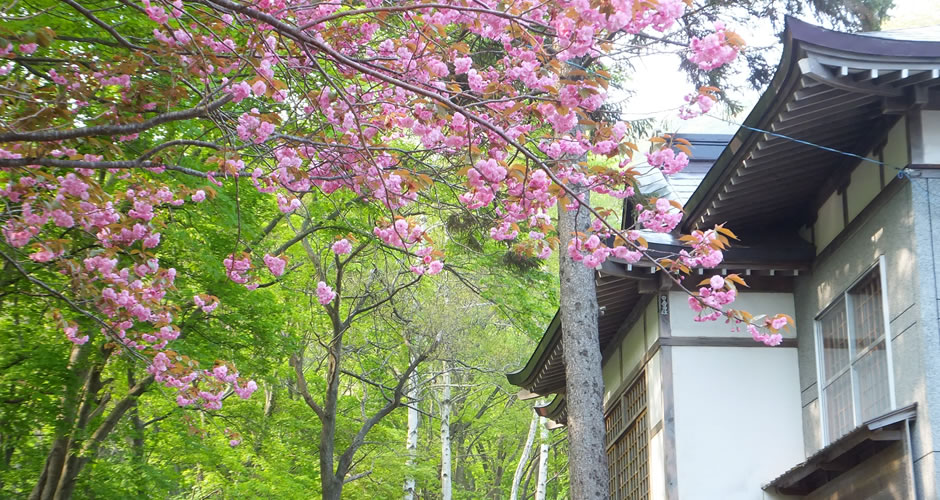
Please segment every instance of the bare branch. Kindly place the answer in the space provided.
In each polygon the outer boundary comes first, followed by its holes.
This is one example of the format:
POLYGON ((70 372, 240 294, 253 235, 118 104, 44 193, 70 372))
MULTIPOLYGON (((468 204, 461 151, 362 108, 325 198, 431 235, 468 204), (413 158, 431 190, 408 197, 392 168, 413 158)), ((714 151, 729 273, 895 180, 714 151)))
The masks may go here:
POLYGON ((308 389, 308 388, 303 370, 303 355, 302 351, 295 355, 291 356, 290 362, 294 367, 297 380, 298 390, 306 403, 316 414, 321 420, 324 418, 324 410, 312 397, 308 389))
POLYGON ((226 95, 207 104, 188 109, 170 112, 159 115, 139 123, 116 125, 103 125, 63 130, 48 130, 25 132, 9 132, 0 134, 0 142, 35 141, 39 142, 58 141, 93 136, 103 136, 128 135, 140 132, 168 122, 177 121, 206 116, 210 113, 215 111, 232 99, 232 95, 226 95))
POLYGON ((68 160, 52 158, 1 158, 0 167, 23 167, 33 165, 52 167, 101 170, 114 169, 163 168, 193 176, 203 178, 208 178, 206 173, 191 168, 173 165, 166 165, 157 162, 134 160, 106 161, 96 161, 68 160))
POLYGON ((133 44, 127 40, 110 25, 106 23, 84 7, 73 0, 60 0, 69 5, 79 12, 94 23, 109 33, 121 45, 131 50, 146 51, 149 49, 133 44))

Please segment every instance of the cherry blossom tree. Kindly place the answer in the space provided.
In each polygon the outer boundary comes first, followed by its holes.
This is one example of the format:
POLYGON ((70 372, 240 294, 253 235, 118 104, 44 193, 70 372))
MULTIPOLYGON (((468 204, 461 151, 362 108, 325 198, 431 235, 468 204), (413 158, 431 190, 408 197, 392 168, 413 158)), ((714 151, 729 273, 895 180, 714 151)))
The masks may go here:
MULTIPOLYGON (((715 70, 735 59, 744 41, 718 22, 706 36, 683 39, 676 22, 696 19, 683 1, 579 0, 539 1, 342 2, 197 0, 113 0, 89 6, 77 0, 62 0, 37 9, 20 5, 6 13, 15 18, 0 48, 0 195, 4 203, 0 218, 3 266, 59 300, 55 316, 85 384, 95 384, 110 358, 121 356, 147 364, 147 374, 112 411, 116 422, 138 394, 154 382, 172 391, 179 405, 213 412, 228 394, 249 398, 258 385, 225 360, 208 367, 174 349, 180 309, 194 308, 210 316, 221 302, 208 291, 182 297, 173 287, 178 272, 159 256, 163 230, 180 209, 199 211, 224 186, 251 186, 279 211, 257 241, 247 241, 237 220, 232 229, 232 250, 217 257, 218 268, 247 293, 304 268, 317 274, 316 297, 341 333, 347 319, 340 317, 342 268, 362 247, 343 237, 330 246, 336 264, 328 274, 315 256, 293 265, 285 252, 312 234, 329 227, 351 207, 368 215, 355 220, 355 237, 393 253, 415 280, 452 270, 432 236, 439 214, 468 214, 489 224, 489 235, 528 259, 546 259, 560 249, 563 281, 576 275, 562 295, 563 329, 582 346, 597 351, 591 275, 609 257, 632 263, 649 256, 639 229, 671 233, 682 218, 681 208, 663 198, 635 206, 638 219, 624 232, 589 202, 590 193, 630 199, 636 186, 630 125, 604 109, 612 77, 604 61, 632 53, 623 46, 669 43, 702 71, 715 70), (308 203, 331 202, 338 208, 320 220, 299 216, 308 203), (295 236, 275 247, 265 237, 288 225, 295 236), (97 371, 84 368, 92 350, 101 351, 97 371), (559 228, 553 224, 553 210, 559 210, 559 228)), ((715 278, 699 290, 689 290, 690 304, 703 321, 725 318, 746 324, 756 339, 773 345, 789 318, 778 316, 757 321, 731 307, 740 277, 715 278)), ((598 499, 606 494, 602 418, 585 418, 571 443, 572 496, 598 499)), ((721 226, 684 236, 689 248, 655 264, 675 279, 695 267, 716 267, 734 234, 721 226)), ((64 442, 51 455, 33 498, 67 498, 72 491, 58 486, 61 477, 75 477, 88 450, 64 442)), ((600 367, 569 359, 568 383, 595 387, 584 401, 569 401, 572 415, 600 416, 600 367)), ((689 162, 681 140, 661 137, 646 158, 650 166, 672 175, 689 162)), ((710 112, 718 89, 705 87, 689 93, 679 113, 686 118, 710 112)), ((338 473, 324 498, 338 498, 346 471, 338 473)), ((93 408, 67 402, 64 411, 79 417, 93 408)))

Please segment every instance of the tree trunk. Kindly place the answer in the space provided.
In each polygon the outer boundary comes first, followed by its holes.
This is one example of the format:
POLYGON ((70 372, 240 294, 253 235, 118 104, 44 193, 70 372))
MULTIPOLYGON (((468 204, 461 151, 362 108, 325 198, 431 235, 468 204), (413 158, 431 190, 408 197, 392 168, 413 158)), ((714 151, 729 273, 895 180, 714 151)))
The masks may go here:
MULTIPOLYGON (((559 205, 560 269, 560 303, 562 338, 566 379, 566 398, 568 417, 570 492, 573 500, 604 499, 608 497, 608 470, 604 444, 603 397, 604 387, 601 370, 601 356, 598 337, 598 309, 595 292, 594 271, 573 260, 564 249, 569 241, 579 233, 586 234, 590 224, 588 212, 582 208, 566 210, 560 201, 559 205)), ((589 192, 584 192, 581 200, 589 206, 589 192)))
MULTIPOLYGON (((137 401, 135 400, 132 404, 129 411, 130 415, 131 425, 133 429, 133 433, 131 437, 132 454, 136 469, 141 473, 146 461, 145 452, 145 440, 144 442, 145 428, 144 423, 141 418, 137 401)), ((134 387, 136 383, 132 367, 127 372, 128 387, 134 387)), ((143 498, 147 495, 144 489, 144 484, 140 483, 137 486, 137 492, 138 498, 143 498)))
POLYGON ((452 496, 452 477, 451 473, 452 469, 451 451, 450 418, 452 410, 451 389, 451 380, 450 367, 445 363, 443 375, 443 391, 441 405, 441 441, 442 445, 441 468, 441 478, 442 500, 451 500, 452 496))
MULTIPOLYGON (((410 403, 408 407, 406 447, 407 463, 408 468, 412 469, 414 466, 418 442, 418 436, 419 416, 417 408, 418 385, 418 380, 417 369, 411 374, 408 386, 408 391, 406 396, 410 403)), ((404 486, 405 494, 404 496, 405 500, 414 500, 416 491, 416 484, 413 474, 405 478, 404 486)))
POLYGON ((334 470, 334 461, 336 430, 336 423, 338 399, 339 377, 342 355, 342 331, 330 346, 328 358, 328 375, 326 400, 323 415, 321 415, 321 427, 319 449, 319 455, 322 495, 323 500, 340 500, 343 484, 342 478, 338 478, 334 470))
POLYGON ((537 484, 535 496, 535 500, 546 500, 547 476, 548 470, 549 434, 544 417, 539 417, 539 425, 541 429, 538 473, 537 484))
POLYGON ((88 369, 79 408, 67 411, 73 414, 73 427, 68 435, 61 435, 55 441, 46 461, 42 474, 30 496, 30 500, 69 500, 73 494, 77 478, 85 465, 96 457, 100 445, 111 433, 119 421, 136 402, 137 398, 148 388, 155 378, 150 374, 131 388, 122 400, 113 405, 110 411, 89 436, 85 437, 88 425, 102 415, 110 400, 108 394, 99 399, 95 397, 103 385, 100 380, 101 364, 88 369))
POLYGON ((530 456, 530 451, 536 434, 539 417, 533 410, 531 421, 523 449, 514 474, 511 487, 510 500, 518 500, 519 487, 525 468, 530 456))

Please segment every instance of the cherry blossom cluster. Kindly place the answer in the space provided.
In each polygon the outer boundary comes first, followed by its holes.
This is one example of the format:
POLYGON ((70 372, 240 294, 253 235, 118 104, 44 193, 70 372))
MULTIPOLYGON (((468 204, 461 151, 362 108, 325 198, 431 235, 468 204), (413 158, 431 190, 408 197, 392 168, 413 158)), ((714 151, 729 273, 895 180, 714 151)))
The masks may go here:
POLYGON ((316 293, 318 298, 318 302, 322 305, 327 305, 335 299, 337 295, 330 286, 328 286, 325 282, 321 281, 317 284, 316 293))
POLYGON ((702 39, 695 38, 691 39, 689 60, 703 70, 708 71, 716 69, 734 60, 738 55, 740 43, 734 35, 726 30, 723 23, 715 22, 715 32, 702 39))
POLYGON ((756 342, 760 342, 772 347, 781 344, 783 339, 782 334, 776 333, 769 333, 763 332, 756 326, 752 324, 748 324, 747 327, 748 332, 756 342))
POLYGON ((715 103, 714 97, 707 93, 696 93, 684 96, 685 103, 679 108, 679 117, 684 120, 691 119, 706 114, 711 110, 715 103))
POLYGON ((672 148, 660 148, 651 153, 646 154, 647 161, 649 165, 657 168, 667 175, 672 175, 680 172, 689 164, 689 157, 683 152, 676 153, 672 148))
MULTIPOLYGON (((72 288, 78 299, 94 305, 95 316, 101 321, 84 330, 77 320, 67 320, 57 311, 66 340, 80 346, 93 341, 110 343, 119 351, 132 350, 152 360, 150 368, 159 382, 178 390, 181 398, 213 409, 221 403, 215 396, 206 399, 197 392, 187 393, 198 379, 205 377, 193 360, 183 357, 171 362, 171 357, 178 355, 166 347, 180 336, 180 330, 174 323, 176 312, 170 297, 175 294, 176 269, 163 267, 153 251, 161 242, 160 228, 165 222, 165 213, 171 208, 184 206, 187 196, 195 203, 205 199, 205 191, 181 188, 176 191, 144 174, 118 170, 111 170, 111 184, 124 187, 107 189, 98 182, 94 169, 80 169, 55 176, 36 167, 0 169, 4 184, 0 192, 8 207, 2 227, 3 239, 14 250, 26 254, 32 265, 49 267, 77 285, 72 288), (60 238, 63 230, 73 231, 76 236, 68 240, 60 238)), ((219 306, 218 298, 202 293, 193 298, 193 303, 207 315, 219 306)), ((51 156, 78 157, 90 162, 99 161, 100 156, 78 152, 68 147, 50 151, 51 156)), ((232 381, 221 381, 201 382, 215 394, 232 385, 232 381)), ((3 157, 21 157, 20 153, 3 149, 3 157)))
POLYGON ((713 229, 703 231, 697 230, 692 232, 689 236, 685 237, 686 241, 690 244, 691 252, 684 249, 680 251, 678 259, 679 263, 689 268, 713 268, 719 265, 723 260, 724 256, 722 251, 718 232, 713 229))
POLYGON ((694 319, 698 322, 703 322, 714 321, 723 316, 724 307, 735 300, 737 293, 736 289, 732 286, 721 276, 715 275, 709 281, 709 287, 700 287, 697 294, 689 297, 688 301, 690 308, 698 314, 694 319))
POLYGON ((630 264, 638 262, 643 256, 643 252, 646 248, 640 242, 640 233, 636 231, 629 231, 625 234, 630 242, 629 246, 623 245, 605 246, 597 234, 591 235, 584 241, 576 237, 570 240, 567 248, 569 256, 574 260, 580 262, 588 268, 598 269, 610 256, 622 262, 630 264))
MULTIPOLYGON (((443 268, 443 255, 432 247, 424 226, 406 215, 442 164, 455 167, 444 174, 465 208, 496 214, 490 237, 512 243, 517 251, 547 259, 558 244, 550 214, 564 194, 551 176, 569 185, 625 199, 634 195, 635 174, 631 173, 626 123, 601 124, 588 119, 606 101, 608 74, 579 66, 580 57, 602 55, 617 32, 667 31, 686 10, 682 0, 563 0, 555 3, 521 0, 510 9, 492 0, 477 2, 472 9, 449 1, 392 13, 413 28, 390 36, 375 17, 346 14, 364 4, 318 3, 272 0, 243 3, 237 14, 210 2, 195 6, 181 1, 141 0, 139 9, 125 11, 152 23, 152 41, 134 40, 148 46, 146 55, 118 50, 113 60, 73 44, 74 52, 59 51, 19 38, 1 48, 0 76, 39 88, 48 81, 26 74, 13 59, 38 52, 54 61, 42 64, 52 84, 69 92, 68 110, 37 126, 66 130, 100 124, 136 125, 173 111, 205 105, 192 95, 222 96, 221 108, 199 114, 230 145, 199 172, 215 185, 245 178, 289 219, 310 191, 329 195, 343 189, 395 215, 371 228, 376 239, 405 253, 415 274, 438 274, 443 268), (437 38, 468 32, 502 49, 500 56, 475 54, 468 43, 441 43, 437 38), (154 91, 155 81, 145 68, 155 57, 177 84, 154 91), (321 89, 290 90, 290 84, 310 78, 324 78, 321 89), (65 57, 98 61, 93 72, 72 61, 54 62, 65 57), (585 154, 609 161, 612 166, 593 166, 580 160, 585 154), (304 112, 291 124, 282 119, 296 109, 304 112), (288 137, 295 126, 299 137, 288 137)), ((201 371, 195 361, 165 348, 179 335, 172 298, 209 316, 221 305, 213 295, 175 298, 175 270, 163 267, 156 255, 166 211, 206 201, 208 188, 194 190, 166 182, 160 153, 146 171, 89 168, 104 160, 136 160, 141 151, 128 145, 160 137, 161 129, 123 132, 94 139, 108 148, 85 139, 0 144, 0 159, 19 159, 27 155, 88 163, 89 169, 19 167, 0 169, 0 194, 7 206, 0 233, 25 265, 54 268, 82 287, 77 294, 93 303, 108 325, 101 335, 124 349, 138 351, 152 359, 151 371, 162 383, 179 391, 178 402, 216 409, 229 389, 246 398, 257 385, 243 381, 229 364, 201 371), (74 242, 56 237, 64 230, 82 233, 74 242), (108 174, 108 184, 97 182, 98 173, 108 174)), ((567 243, 570 255, 593 269, 609 258, 635 263, 642 255, 639 233, 632 231, 619 243, 597 219, 590 234, 567 243)), ((229 279, 251 290, 259 286, 258 268, 282 277, 289 263, 285 255, 228 254, 221 263, 229 279)), ((715 33, 691 43, 689 60, 707 71, 733 60, 741 45, 736 35, 717 24, 715 33)), ((637 206, 637 227, 667 233, 675 230, 683 214, 666 200, 655 200, 651 207, 637 206)), ((678 262, 707 268, 721 262, 720 234, 699 231, 678 262)), ((688 159, 668 147, 652 153, 648 161, 668 174, 679 172, 688 159)), ((80 345, 99 338, 74 322, 62 325, 67 340, 80 345)), ((701 96, 688 99, 685 115, 708 111, 713 101, 701 96)), ((316 288, 320 304, 333 304, 338 295, 325 281, 316 288)), ((337 257, 352 253, 350 240, 341 239, 330 246, 337 257)), ((16 105, 0 110, 0 121, 15 122, 16 105)), ((707 292, 722 307, 731 289, 707 292)), ((385 3, 365 0, 364 7, 381 10, 385 3)), ((568 194, 566 207, 578 207, 580 202, 568 194)))
POLYGON ((643 228, 656 232, 663 233, 668 233, 672 232, 681 220, 683 213, 666 198, 659 198, 654 201, 652 207, 647 208, 641 204, 637 204, 635 208, 638 213, 637 222, 643 226, 643 228))

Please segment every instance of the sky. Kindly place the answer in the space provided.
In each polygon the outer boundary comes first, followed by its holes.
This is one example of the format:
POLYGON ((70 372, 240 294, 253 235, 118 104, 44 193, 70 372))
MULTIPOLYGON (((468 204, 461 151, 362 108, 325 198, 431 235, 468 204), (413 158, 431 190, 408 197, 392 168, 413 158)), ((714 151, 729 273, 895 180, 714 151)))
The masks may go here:
MULTIPOLYGON (((677 118, 677 109, 683 102, 682 97, 696 90, 678 68, 679 54, 660 54, 645 57, 636 63, 636 75, 655 75, 656 77, 637 77, 630 85, 637 93, 624 104, 624 118, 629 120, 652 117, 666 121, 667 132, 704 133, 735 133, 737 126, 708 115, 684 122, 677 118)), ((882 30, 890 30, 940 25, 940 0, 895 0, 895 6, 889 13, 889 19, 883 23, 882 30)), ((744 111, 737 116, 729 116, 716 107, 711 114, 738 122, 742 121, 760 96, 759 92, 746 90, 731 96, 744 105, 744 111)), ((740 34, 752 45, 768 45, 775 42, 772 32, 747 32, 746 27, 727 26, 740 34)), ((779 59, 779 49, 769 57, 775 66, 779 59)), ((813 19, 805 20, 816 23, 813 19)))

